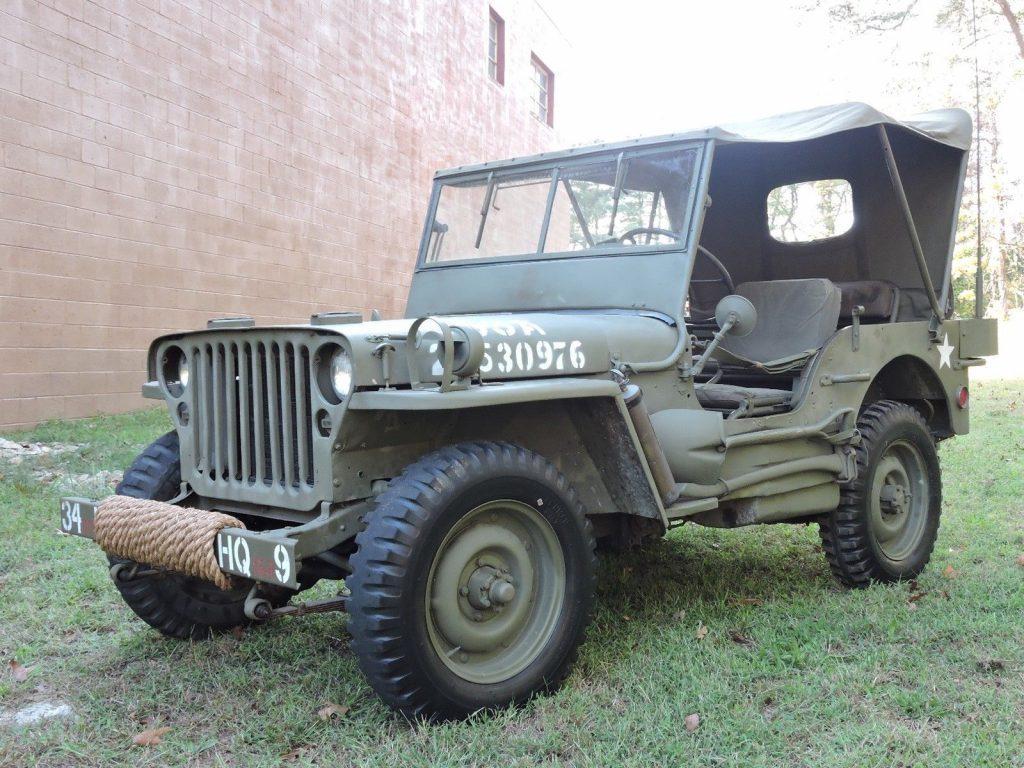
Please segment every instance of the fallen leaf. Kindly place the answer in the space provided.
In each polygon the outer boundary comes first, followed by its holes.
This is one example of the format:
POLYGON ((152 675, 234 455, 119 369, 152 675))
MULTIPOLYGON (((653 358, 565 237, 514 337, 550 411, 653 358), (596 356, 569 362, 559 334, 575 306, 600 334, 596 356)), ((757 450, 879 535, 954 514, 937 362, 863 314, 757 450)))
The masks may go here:
POLYGON ((693 713, 686 716, 684 720, 685 730, 689 733, 693 733, 700 726, 700 715, 693 713))
POLYGON ((951 565, 947 565, 943 571, 943 575, 948 579, 953 579, 957 577, 957 572, 951 565))
POLYGON ((280 758, 282 762, 293 762, 301 757, 304 752, 309 748, 307 745, 300 745, 289 750, 281 754, 280 758))
POLYGON ((9 662, 9 666, 10 672, 15 682, 23 682, 28 678, 29 669, 21 664, 15 659, 11 659, 9 662))
POLYGON ((350 707, 333 703, 329 703, 318 710, 317 714, 320 719, 326 721, 331 721, 343 717, 350 711, 350 707))
POLYGON ((623 620, 628 622, 632 620, 631 616, 627 614, 623 614, 622 616, 623 620))
POLYGON ((160 744, 163 736, 170 732, 172 729, 166 725, 161 727, 145 730, 134 736, 132 740, 135 745, 146 747, 153 746, 160 744))
POLYGON ((926 591, 922 591, 917 593, 910 595, 908 599, 908 602, 912 603, 916 602, 926 596, 929 593, 926 591))
POLYGON ((239 625, 231 628, 231 634, 236 640, 240 641, 244 638, 245 632, 242 626, 239 625))
POLYGON ((736 630, 730 630, 729 635, 730 639, 735 643, 749 648, 754 645, 754 641, 749 637, 736 630))
POLYGON ((979 671, 984 672, 995 672, 1005 670, 1005 665, 1003 661, 996 659, 990 659, 988 660, 979 661, 976 666, 979 671))
POLYGON ((686 618, 686 611, 677 611, 672 614, 672 618, 677 621, 681 621, 686 618))
POLYGON ((908 606, 908 611, 914 612, 913 611, 918 611, 918 607, 916 603, 909 603, 908 606))
POLYGON ((728 602, 730 605, 737 606, 758 606, 763 605, 764 601, 760 598, 748 597, 743 598, 730 598, 728 602))
POLYGON ((1024 554, 1017 556, 1016 561, 1017 565, 1024 567, 1024 554))
POLYGON ((695 635, 696 639, 701 640, 705 638, 708 633, 708 628, 701 623, 698 628, 695 635))

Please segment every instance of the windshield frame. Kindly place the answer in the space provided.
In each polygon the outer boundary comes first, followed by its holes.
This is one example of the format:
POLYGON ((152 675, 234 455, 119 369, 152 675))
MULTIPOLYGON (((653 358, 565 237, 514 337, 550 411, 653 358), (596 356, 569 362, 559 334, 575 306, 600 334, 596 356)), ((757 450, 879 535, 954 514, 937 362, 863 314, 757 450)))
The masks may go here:
POLYGON ((702 218, 697 207, 702 199, 698 192, 706 186, 709 150, 712 142, 708 140, 691 140, 658 142, 646 145, 638 141, 573 154, 573 150, 550 157, 544 157, 525 162, 515 160, 502 163, 489 163, 469 169, 435 174, 434 180, 416 263, 416 270, 437 269, 528 261, 542 261, 573 258, 603 258, 644 254, 686 251, 692 249, 702 218), (678 242, 609 246, 567 251, 543 252, 552 213, 552 205, 559 180, 555 170, 574 168, 604 161, 614 161, 622 154, 628 159, 647 155, 687 149, 695 149, 697 153, 684 207, 685 219, 681 233, 682 237, 678 242), (540 174, 550 170, 551 184, 543 219, 539 224, 538 248, 534 251, 511 255, 427 261, 433 227, 442 188, 453 182, 487 181, 492 174, 531 172, 540 174))

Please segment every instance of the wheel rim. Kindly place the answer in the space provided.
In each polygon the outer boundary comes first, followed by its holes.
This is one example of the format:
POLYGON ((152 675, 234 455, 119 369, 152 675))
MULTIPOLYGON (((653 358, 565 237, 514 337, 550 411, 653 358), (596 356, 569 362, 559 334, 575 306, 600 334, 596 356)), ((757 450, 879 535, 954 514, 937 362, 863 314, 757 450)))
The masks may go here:
POLYGON ((437 550, 428 577, 426 595, 426 619, 429 641, 442 662, 460 677, 474 683, 491 684, 507 680, 522 671, 541 653, 555 631, 565 598, 566 581, 564 556, 555 531, 536 508, 515 500, 495 500, 472 509, 449 532, 437 550))
POLYGON ((919 543, 926 524, 930 502, 926 467, 923 456, 916 447, 905 441, 896 441, 888 446, 876 465, 870 495, 870 526, 873 537, 881 553, 891 561, 900 561, 910 556, 919 543))

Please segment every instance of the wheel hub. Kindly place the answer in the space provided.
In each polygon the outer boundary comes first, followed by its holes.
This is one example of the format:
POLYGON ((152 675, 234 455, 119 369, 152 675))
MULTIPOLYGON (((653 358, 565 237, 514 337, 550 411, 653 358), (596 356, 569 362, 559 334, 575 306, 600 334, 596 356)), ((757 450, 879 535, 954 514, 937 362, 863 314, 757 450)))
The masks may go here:
POLYGON ((870 511, 870 523, 875 542, 883 555, 893 561, 900 561, 910 556, 917 544, 924 529, 928 507, 927 473, 920 452, 909 443, 898 441, 890 445, 879 459, 871 484, 870 511))
POLYGON ((430 641, 441 660, 465 679, 480 683, 491 683, 510 678, 530 663, 553 632, 564 600, 565 565, 558 539, 549 523, 536 509, 518 501, 505 500, 486 503, 467 513, 437 549, 427 584, 427 619, 430 641))
POLYGON ((472 606, 478 610, 485 610, 489 609, 500 610, 504 606, 512 602, 516 594, 514 583, 514 578, 506 568, 498 569, 489 565, 483 565, 472 572, 467 582, 460 590, 460 594, 464 595, 472 606))
POLYGON ((891 514, 900 514, 907 510, 908 505, 912 498, 903 485, 898 484, 886 484, 882 489, 880 496, 880 502, 882 506, 882 511, 891 514))

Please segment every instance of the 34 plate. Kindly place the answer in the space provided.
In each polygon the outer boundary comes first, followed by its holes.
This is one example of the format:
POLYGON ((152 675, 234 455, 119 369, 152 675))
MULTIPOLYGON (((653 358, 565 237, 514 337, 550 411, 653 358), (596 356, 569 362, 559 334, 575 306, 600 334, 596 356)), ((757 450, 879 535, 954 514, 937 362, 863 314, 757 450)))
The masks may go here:
POLYGON ((97 506, 95 502, 81 498, 67 497, 60 500, 60 518, 61 530, 65 533, 91 539, 94 538, 95 518, 97 506))

